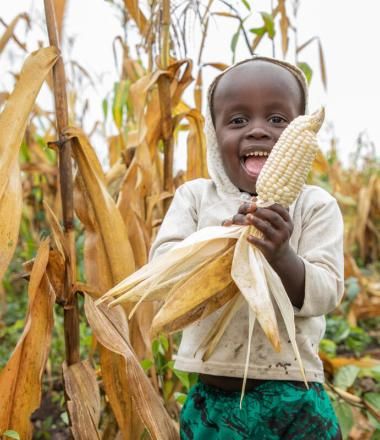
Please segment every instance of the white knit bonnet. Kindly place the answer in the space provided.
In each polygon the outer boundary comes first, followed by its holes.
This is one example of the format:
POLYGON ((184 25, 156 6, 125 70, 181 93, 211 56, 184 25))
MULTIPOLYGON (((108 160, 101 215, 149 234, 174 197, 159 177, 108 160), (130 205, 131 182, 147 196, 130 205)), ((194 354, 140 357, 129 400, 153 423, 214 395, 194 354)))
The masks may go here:
POLYGON ((216 86, 221 77, 227 72, 244 63, 256 61, 265 61, 279 66, 289 71, 297 80, 300 85, 304 95, 304 101, 305 105, 304 112, 306 113, 307 109, 308 95, 308 88, 306 78, 303 72, 298 67, 287 62, 268 57, 259 56, 255 56, 236 63, 226 69, 213 80, 208 90, 208 97, 205 122, 205 130, 207 146, 207 162, 209 175, 215 184, 218 193, 223 193, 230 196, 239 197, 240 193, 239 189, 231 182, 225 171, 217 142, 215 130, 211 112, 212 100, 213 94, 216 86))

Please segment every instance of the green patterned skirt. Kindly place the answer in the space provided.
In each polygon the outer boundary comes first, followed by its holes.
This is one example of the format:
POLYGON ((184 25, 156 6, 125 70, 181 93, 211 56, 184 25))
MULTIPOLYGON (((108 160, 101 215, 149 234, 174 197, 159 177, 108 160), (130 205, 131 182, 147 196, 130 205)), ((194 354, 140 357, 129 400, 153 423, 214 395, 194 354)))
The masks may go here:
POLYGON ((321 383, 309 383, 309 391, 302 382, 286 381, 262 381, 264 382, 245 394, 242 405, 240 410, 240 392, 229 392, 200 382, 191 389, 182 410, 180 418, 180 426, 181 440, 241 440, 245 439, 270 440, 341 440, 341 434, 338 422, 329 398, 321 383))

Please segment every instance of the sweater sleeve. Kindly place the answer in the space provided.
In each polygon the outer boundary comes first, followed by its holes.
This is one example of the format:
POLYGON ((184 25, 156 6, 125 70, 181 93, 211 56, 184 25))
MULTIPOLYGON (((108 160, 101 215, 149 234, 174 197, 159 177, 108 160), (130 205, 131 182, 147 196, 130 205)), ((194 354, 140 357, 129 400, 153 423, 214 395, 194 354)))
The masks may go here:
POLYGON ((183 240, 197 230, 197 219, 196 200, 188 185, 185 183, 179 187, 176 191, 171 204, 165 216, 155 240, 151 248, 149 258, 150 260, 166 252, 177 243, 183 240))
POLYGON ((341 301, 344 291, 344 266, 343 243, 343 219, 339 208, 335 199, 328 195, 322 199, 313 204, 306 213, 298 248, 298 254, 303 260, 305 267, 305 298, 301 309, 295 308, 295 316, 304 317, 320 316, 331 312, 341 301))

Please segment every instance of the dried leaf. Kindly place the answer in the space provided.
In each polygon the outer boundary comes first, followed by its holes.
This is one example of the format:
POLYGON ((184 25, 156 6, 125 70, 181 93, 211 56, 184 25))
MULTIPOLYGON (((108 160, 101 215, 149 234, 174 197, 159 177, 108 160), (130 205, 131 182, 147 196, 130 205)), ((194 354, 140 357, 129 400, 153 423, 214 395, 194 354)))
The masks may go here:
POLYGON ((288 50, 288 46, 289 40, 288 36, 289 24, 289 20, 286 13, 286 7, 285 0, 279 0, 278 3, 280 15, 280 20, 281 40, 283 57, 285 58, 288 50))
POLYGON ((326 68, 325 63, 323 50, 320 39, 318 39, 318 44, 319 60, 321 75, 322 82, 324 86, 325 90, 327 90, 327 79, 326 68))
POLYGON ((329 169, 329 165, 327 160, 324 155, 320 149, 318 149, 313 163, 312 166, 312 171, 313 173, 322 174, 328 174, 329 169))
POLYGON ((375 190, 376 176, 374 173, 370 178, 368 186, 364 186, 360 189, 359 193, 358 202, 356 225, 356 236, 359 244, 360 250, 360 256, 364 262, 367 254, 367 248, 368 244, 367 235, 367 228, 370 212, 371 207, 371 203, 375 190))
POLYGON ((138 1, 136 0, 124 0, 124 4, 128 12, 134 20, 135 21, 141 35, 146 36, 149 26, 149 24, 146 18, 142 12, 138 5, 138 1))
POLYGON ((94 217, 91 221, 95 221, 96 228, 99 228, 98 237, 105 251, 114 283, 119 281, 134 270, 134 262, 133 253, 129 242, 126 228, 120 213, 105 186, 105 179, 99 162, 94 151, 83 133, 79 129, 69 128, 63 134, 72 139, 73 145, 73 154, 78 165, 79 171, 84 183, 84 189, 87 196, 88 202, 91 206, 94 217))
POLYGON ((55 296, 49 284, 46 272, 49 255, 49 241, 45 240, 41 244, 36 257, 31 274, 28 290, 29 302, 27 315, 24 330, 15 349, 6 365, 0 373, 0 392, 2 404, 0 408, 0 433, 9 428, 17 431, 22 439, 32 439, 32 425, 30 421, 30 416, 39 407, 41 399, 41 380, 49 352, 53 323, 53 311, 55 296))
POLYGON ((64 383, 67 396, 67 406, 70 417, 72 433, 75 439, 82 440, 99 440, 102 438, 98 429, 101 406, 99 389, 96 378, 96 374, 88 361, 85 361, 68 366, 64 363, 63 367, 64 383))
POLYGON ((0 54, 4 49, 9 40, 14 36, 14 31, 17 24, 20 19, 23 19, 29 23, 29 18, 27 14, 23 13, 16 16, 8 26, 6 30, 0 39, 0 54))
MULTIPOLYGON (((132 397, 134 406, 153 439, 161 440, 174 439, 180 439, 173 422, 167 413, 160 398, 154 390, 149 380, 132 350, 129 342, 127 338, 127 325, 124 316, 120 307, 109 310, 103 305, 96 307, 92 299, 86 296, 85 309, 86 307, 86 315, 95 334, 101 344, 108 349, 109 353, 119 357, 124 366, 124 374, 128 377, 126 381, 120 380, 118 384, 127 386, 126 394, 132 397)), ((120 370, 116 372, 116 379, 121 379, 120 370)))
MULTIPOLYGON (((131 247, 128 240, 127 231, 119 210, 105 188, 105 179, 98 161, 89 143, 80 131, 72 129, 68 129, 65 134, 73 139, 73 153, 78 164, 81 179, 77 180, 76 193, 76 201, 80 200, 80 205, 75 205, 79 216, 86 226, 85 262, 86 266, 86 278, 91 285, 109 289, 114 284, 134 269, 134 261, 131 247)), ((165 436, 169 428, 164 428, 165 422, 168 416, 164 408, 154 403, 158 396, 152 397, 151 393, 139 395, 138 403, 132 399, 135 385, 130 382, 136 379, 126 366, 126 360, 125 349, 123 340, 116 346, 112 344, 112 335, 105 333, 105 328, 102 329, 103 333, 99 335, 99 327, 92 318, 95 309, 97 317, 100 312, 86 301, 86 315, 100 344, 101 367, 104 385, 113 410, 124 438, 129 439, 138 438, 142 432, 141 421, 135 412, 138 408, 140 417, 155 438, 172 438, 165 436), (163 437, 158 434, 155 423, 150 415, 152 411, 157 411, 155 416, 163 422, 163 437), (155 410, 150 406, 155 404, 155 410)), ((137 340, 141 340, 141 336, 135 329, 135 324, 131 323, 132 331, 129 332, 123 312, 119 310, 119 316, 111 312, 104 318, 110 327, 117 328, 125 340, 129 336, 137 340)), ((128 344, 128 356, 132 356, 131 351, 128 344)), ((133 354, 133 360, 128 362, 138 362, 133 354)))
POLYGON ((220 63, 204 63, 202 66, 202 67, 209 66, 216 68, 218 70, 223 71, 229 67, 228 64, 220 63))
POLYGON ((318 39, 318 37, 314 36, 309 39, 304 43, 301 46, 297 47, 296 52, 298 54, 314 41, 318 39))
POLYGON ((51 47, 32 53, 26 60, 14 90, 7 102, 5 107, 0 116, 0 246, 2 250, 0 254, 0 281, 13 255, 17 242, 22 206, 22 196, 19 166, 17 158, 27 122, 28 117, 32 109, 35 100, 42 84, 57 58, 57 50, 51 47))
POLYGON ((368 357, 364 357, 359 359, 343 357, 330 358, 321 352, 320 351, 319 355, 325 364, 326 363, 330 368, 330 372, 331 370, 335 371, 340 368, 347 365, 352 365, 356 366, 360 368, 371 368, 380 365, 380 360, 373 359, 368 357))
POLYGON ((194 88, 194 100, 196 108, 199 112, 202 112, 202 87, 203 83, 202 76, 202 69, 199 69, 196 81, 194 88))
POLYGON ((63 23, 65 11, 67 4, 66 0, 54 0, 54 6, 56 21, 59 40, 62 41, 63 25, 63 23))

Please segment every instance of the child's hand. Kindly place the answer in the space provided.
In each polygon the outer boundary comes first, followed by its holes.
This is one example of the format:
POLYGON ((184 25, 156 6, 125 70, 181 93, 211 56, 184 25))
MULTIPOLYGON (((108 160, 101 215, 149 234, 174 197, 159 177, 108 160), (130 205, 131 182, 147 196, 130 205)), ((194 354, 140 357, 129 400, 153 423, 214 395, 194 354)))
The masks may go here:
POLYGON ((258 238, 251 235, 248 236, 248 241, 260 249, 270 264, 272 264, 283 257, 287 255, 290 250, 289 240, 293 230, 293 223, 290 217, 287 209, 278 204, 275 204, 267 208, 258 208, 255 203, 249 202, 242 204, 239 208, 238 213, 231 218, 223 222, 223 225, 228 226, 233 224, 240 225, 253 225, 263 234, 263 238, 258 238))

